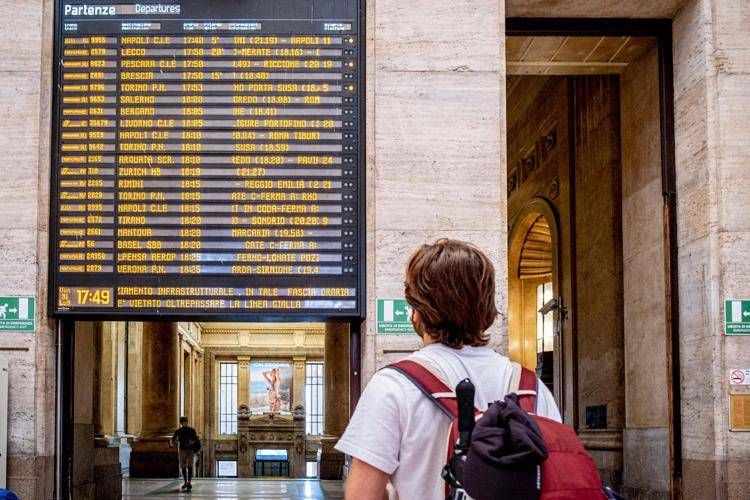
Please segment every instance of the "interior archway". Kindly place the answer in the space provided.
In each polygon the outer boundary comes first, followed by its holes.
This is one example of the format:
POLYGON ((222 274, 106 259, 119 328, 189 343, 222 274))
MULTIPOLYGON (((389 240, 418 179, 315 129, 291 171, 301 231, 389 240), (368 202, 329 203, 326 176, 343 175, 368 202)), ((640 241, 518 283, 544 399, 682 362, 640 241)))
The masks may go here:
POLYGON ((509 352, 512 359, 531 369, 535 369, 546 384, 556 393, 559 382, 555 380, 559 358, 559 340, 556 327, 556 310, 545 308, 558 296, 557 255, 557 227, 555 215, 552 208, 546 200, 534 198, 523 209, 513 225, 509 242, 509 309, 508 313, 509 329, 509 352))

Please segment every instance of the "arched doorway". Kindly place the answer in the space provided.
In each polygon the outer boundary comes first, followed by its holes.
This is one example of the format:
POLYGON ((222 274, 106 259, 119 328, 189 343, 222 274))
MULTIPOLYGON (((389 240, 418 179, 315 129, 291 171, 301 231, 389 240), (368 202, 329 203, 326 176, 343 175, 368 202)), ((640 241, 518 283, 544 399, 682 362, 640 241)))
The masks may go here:
POLYGON ((543 198, 534 198, 527 203, 519 214, 511 230, 509 242, 509 317, 509 351, 511 359, 537 371, 538 376, 552 391, 559 406, 562 402, 562 372, 561 339, 562 331, 560 314, 565 314, 559 290, 560 280, 558 269, 558 229, 555 214, 551 205, 543 198))

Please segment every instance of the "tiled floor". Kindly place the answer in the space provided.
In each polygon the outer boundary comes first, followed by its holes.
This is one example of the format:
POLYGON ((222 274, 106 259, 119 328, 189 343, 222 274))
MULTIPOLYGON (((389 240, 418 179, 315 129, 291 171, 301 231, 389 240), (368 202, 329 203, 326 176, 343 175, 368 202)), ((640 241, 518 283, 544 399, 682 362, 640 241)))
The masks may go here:
POLYGON ((189 493, 179 489, 183 481, 174 479, 123 479, 123 498, 131 500, 142 499, 157 497, 169 499, 173 498, 214 499, 222 500, 241 499, 292 500, 343 499, 343 486, 341 481, 335 481, 264 479, 193 479, 193 490, 189 493))

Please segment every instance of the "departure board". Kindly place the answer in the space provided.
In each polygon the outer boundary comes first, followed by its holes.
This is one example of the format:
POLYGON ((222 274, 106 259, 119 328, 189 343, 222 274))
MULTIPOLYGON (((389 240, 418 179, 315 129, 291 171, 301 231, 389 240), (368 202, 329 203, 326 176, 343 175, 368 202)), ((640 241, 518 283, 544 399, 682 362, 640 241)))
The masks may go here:
POLYGON ((50 311, 57 316, 213 318, 231 319, 274 316, 316 318, 362 316, 364 272, 363 39, 363 14, 359 0, 186 0, 170 2, 97 1, 57 2, 50 244, 50 311))

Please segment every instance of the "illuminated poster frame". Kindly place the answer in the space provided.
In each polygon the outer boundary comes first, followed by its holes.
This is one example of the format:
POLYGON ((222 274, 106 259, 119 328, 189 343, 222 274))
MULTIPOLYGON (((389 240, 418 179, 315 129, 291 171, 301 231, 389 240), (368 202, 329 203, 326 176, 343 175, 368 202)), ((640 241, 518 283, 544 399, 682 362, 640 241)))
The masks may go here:
MULTIPOLYGON (((53 71, 52 167, 50 196, 49 285, 48 303, 50 316, 82 320, 89 319, 103 320, 107 319, 172 320, 234 321, 320 321, 364 318, 366 302, 365 272, 366 268, 365 193, 365 29, 364 0, 350 0, 346 2, 326 0, 290 0, 284 1, 260 0, 252 5, 265 5, 266 11, 273 5, 274 16, 236 19, 226 14, 239 8, 244 3, 238 0, 211 1, 207 0, 176 0, 129 2, 98 0, 85 2, 87 8, 95 9, 96 21, 109 28, 100 35, 87 32, 93 29, 90 25, 79 30, 74 21, 63 16, 66 8, 69 13, 73 4, 79 7, 85 5, 78 0, 58 0, 55 4, 54 64, 53 71), (120 78, 125 71, 119 63, 126 58, 122 54, 120 41, 124 42, 125 32, 113 33, 112 26, 116 23, 121 23, 123 31, 127 20, 128 29, 146 29, 150 26, 174 24, 178 20, 182 22, 183 29, 157 33, 162 39, 169 36, 186 40, 193 35, 209 37, 213 35, 228 38, 235 34, 230 29, 252 30, 259 29, 258 36, 293 37, 314 34, 323 37, 320 26, 332 30, 330 37, 353 35, 354 51, 348 64, 354 63, 356 68, 349 82, 356 84, 356 93, 348 99, 356 121, 349 130, 355 134, 352 140, 356 147, 343 146, 355 160, 356 178, 351 179, 352 193, 343 197, 353 195, 352 207, 357 213, 352 215, 352 225, 346 229, 354 240, 348 250, 350 257, 340 250, 342 257, 318 252, 315 258, 342 259, 341 267, 347 265, 346 258, 352 259, 350 275, 340 276, 325 273, 306 275, 283 274, 275 275, 236 275, 221 274, 217 271, 204 275, 184 274, 175 270, 161 276, 145 273, 137 273, 124 277, 118 270, 118 247, 108 251, 112 251, 113 271, 100 274, 74 271, 67 274, 60 272, 61 254, 67 258, 76 253, 61 250, 61 244, 83 246, 79 252, 97 251, 84 246, 94 244, 89 238, 88 228, 85 235, 65 236, 60 234, 62 216, 69 216, 60 208, 71 209, 71 204, 61 199, 61 195, 69 193, 61 187, 61 157, 66 156, 61 151, 62 131, 71 132, 62 126, 62 120, 77 117, 62 116, 64 107, 63 96, 62 85, 70 82, 63 79, 64 72, 63 63, 70 63, 62 56, 70 37, 108 36, 117 38, 117 78, 114 108, 119 110, 113 121, 117 124, 114 130, 117 155, 124 155, 120 121, 123 115, 118 112, 122 106, 120 78), (336 9, 353 9, 354 16, 344 19, 315 19, 306 16, 306 11, 300 11, 300 7, 312 5, 324 6, 332 12, 336 9), (112 8, 119 9, 115 14, 134 9, 136 5, 165 13, 153 16, 141 16, 137 22, 119 17, 107 18, 105 10, 112 8), (180 307, 166 307, 167 300, 177 303, 175 298, 169 296, 169 291, 174 289, 195 291, 195 295, 178 303, 199 305, 180 307), (150 290, 159 289, 159 302, 136 302, 145 299, 152 299, 156 297, 148 294, 122 298, 121 290, 150 290), (213 291, 228 288, 235 290, 246 290, 247 295, 225 294, 214 300, 213 295, 201 296, 198 292, 209 288, 213 291), (235 304, 257 304, 255 293, 260 293, 257 300, 265 300, 266 306, 201 307, 200 304, 218 304, 215 300, 231 301, 235 304), (118 307, 118 303, 135 304, 159 304, 151 307, 118 307), (335 32, 348 22, 352 29, 346 33, 335 32), (315 31, 300 29, 293 31, 291 27, 318 26, 315 31), (175 12, 176 6, 181 6, 180 19, 175 19, 175 12), (340 296, 342 290, 355 296, 340 296), (77 277, 77 283, 72 283, 71 274, 77 277), (285 30, 279 29, 285 22, 289 25, 285 30), (204 9, 199 17, 196 13, 198 8, 204 9), (218 31, 210 31, 216 29, 210 23, 217 23, 218 31), (262 295, 270 289, 269 295, 262 295), (295 304, 305 304, 301 308, 295 304), (324 307, 314 307, 321 303, 324 307), (273 294, 279 294, 275 300, 273 294)), ((115 207, 112 225, 106 228, 116 232, 119 227, 119 210, 115 207)), ((114 160, 112 165, 114 183, 119 181, 120 161, 114 160)), ((255 161, 262 156, 251 153, 237 153, 232 149, 232 154, 240 155, 248 161, 255 161)), ((208 253, 198 250, 198 258, 216 259, 226 254, 208 253)), ((212 213, 205 219, 224 220, 231 216, 227 213, 212 213)), ((230 130, 217 128, 205 135, 215 137, 228 134, 230 130)), ((210 140, 202 142, 204 147, 215 148, 226 148, 226 144, 214 144, 210 140)), ((265 257, 260 250, 243 252, 250 258, 265 257)), ((185 160, 191 152, 174 152, 173 157, 185 160)), ((194 154, 205 160, 214 161, 210 152, 194 154)), ((112 192, 107 194, 117 198, 120 192, 116 184, 112 192)), ((225 243, 217 237, 211 242, 218 246, 225 243)), ((138 32, 132 33, 128 32, 127 36, 138 37, 145 34, 138 32)), ((142 253, 156 255, 152 249, 144 249, 142 253)), ((91 200, 86 199, 86 215, 91 200)), ((162 214, 156 214, 150 219, 157 220, 162 214)), ((276 106, 277 111, 287 111, 281 106, 276 106)), ((245 109, 252 108, 251 104, 242 104, 245 109)), ((335 132, 346 132, 342 129, 331 128, 335 132)), ((215 208, 221 202, 213 201, 216 205, 206 205, 215 208)), ((338 264, 334 263, 329 269, 337 269, 338 264)), ((301 252, 289 258, 300 258, 301 252)), ((217 110, 208 106, 203 111, 217 110)), ((282 69, 285 74, 295 70, 282 69)), ((164 98, 174 97, 170 94, 163 94, 164 98)), ((212 269, 227 269, 215 265, 212 269)), ((319 269, 323 269, 325 264, 321 261, 319 269)), ((289 269, 303 267, 289 265, 289 269)), ((117 208, 123 202, 114 202, 117 208)), ((148 46, 153 49, 163 50, 155 46, 148 46)), ((223 207, 229 207, 231 203, 224 203, 223 207)), ((201 270, 209 267, 197 265, 201 270)), ((280 182, 275 188, 282 189, 280 182)), ((179 270, 189 267, 180 265, 179 270)), ((242 14, 248 15, 245 7, 242 14)), ((323 12, 319 7, 315 12, 323 12)), ((210 60, 206 57, 203 64, 210 60)), ((216 101, 222 97, 213 97, 216 101)), ((300 158, 307 153, 300 153, 300 158)), ((178 269, 176 265, 170 269, 178 269)), ((265 239, 274 242, 272 238, 265 239)))

